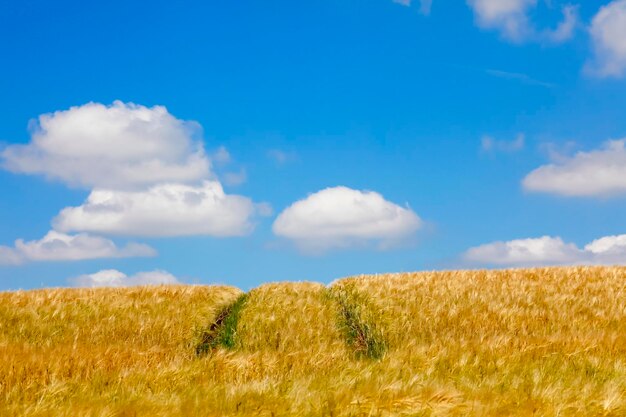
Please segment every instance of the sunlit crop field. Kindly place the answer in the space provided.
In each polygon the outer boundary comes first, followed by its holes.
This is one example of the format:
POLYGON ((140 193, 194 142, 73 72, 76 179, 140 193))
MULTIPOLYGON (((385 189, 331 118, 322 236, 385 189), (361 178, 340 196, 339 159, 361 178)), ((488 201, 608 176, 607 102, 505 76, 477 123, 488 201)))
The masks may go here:
POLYGON ((230 287, 166 286, 150 288, 111 289, 60 289, 7 293, 0 293, 0 413, 4 415, 132 415, 135 411, 148 414, 154 410, 163 414, 170 405, 182 411, 187 401, 193 401, 193 387, 189 379, 194 365, 194 331, 211 321, 218 307, 233 300, 241 291, 230 287))
POLYGON ((117 289, 61 289, 0 293, 0 415, 114 416, 119 415, 275 415, 550 416, 626 416, 626 268, 580 268, 494 271, 466 271, 362 276, 339 280, 329 286, 313 283, 266 284, 245 294, 232 287, 176 286, 117 289))

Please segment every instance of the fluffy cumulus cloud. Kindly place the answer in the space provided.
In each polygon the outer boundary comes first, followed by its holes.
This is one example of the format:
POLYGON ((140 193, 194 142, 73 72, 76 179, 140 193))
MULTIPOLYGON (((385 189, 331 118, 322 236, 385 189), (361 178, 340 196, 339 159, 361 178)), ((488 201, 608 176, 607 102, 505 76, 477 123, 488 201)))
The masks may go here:
POLYGON ((17 240, 14 247, 0 246, 0 264, 18 265, 26 262, 49 261, 73 261, 103 258, 144 257, 156 255, 156 251, 147 245, 135 243, 130 243, 121 248, 117 247, 114 242, 104 238, 87 234, 68 235, 50 230, 42 239, 30 241, 17 240))
POLYGON ((551 43, 561 43, 572 37, 578 21, 578 11, 576 6, 567 5, 562 8, 563 18, 556 28, 539 30, 531 22, 529 16, 530 11, 537 6, 537 0, 467 0, 468 5, 472 8, 478 26, 485 29, 498 30, 504 38, 513 42, 535 41, 551 43))
POLYGON ((464 259, 471 262, 487 265, 506 266, 537 266, 560 265, 597 264, 626 264, 626 235, 603 237, 595 240, 586 245, 581 249, 572 243, 567 243, 558 237, 545 236, 538 238, 534 238, 494 242, 471 248, 463 255, 464 259))
POLYGON ((529 191, 550 193, 567 196, 587 197, 602 196, 609 196, 626 193, 626 151, 625 147, 626 139, 606 141, 601 149, 588 152, 580 152, 569 158, 561 158, 556 162, 542 166, 529 173, 523 180, 523 187, 529 191))
POLYGON ((129 286, 158 285, 177 284, 181 282, 173 275, 165 271, 158 270, 147 272, 142 272, 129 276, 117 270, 112 269, 110 270, 104 270, 91 274, 87 274, 72 278, 68 281, 79 287, 124 287, 129 286))
POLYGON ((599 76, 610 77, 618 77, 623 76, 626 72, 626 0, 615 0, 604 6, 600 9, 593 19, 589 29, 593 42, 595 54, 594 60, 588 64, 586 68, 589 73, 599 76))
POLYGON ((179 120, 173 116, 162 106, 148 107, 116 101, 110 106, 94 103, 42 115, 32 125, 32 138, 29 144, 8 146, 0 155, 2 166, 13 173, 39 174, 72 186, 89 188, 98 187, 122 189, 146 186, 164 182, 189 182, 201 180, 209 175, 209 163, 198 135, 200 128, 196 123, 179 120))
MULTIPOLYGON (((272 211, 266 204, 257 205, 246 197, 226 194, 211 169, 211 157, 219 166, 231 162, 230 153, 222 147, 209 157, 204 150, 200 126, 196 123, 178 119, 161 106, 148 107, 117 101, 110 105, 91 103, 41 116, 33 124, 31 141, 23 145, 11 145, 0 152, 0 164, 6 169, 16 173, 39 174, 72 186, 83 187, 91 190, 87 199, 81 206, 64 208, 53 221, 53 229, 61 233, 80 232, 133 236, 169 236, 202 235, 220 237, 246 235, 253 229, 252 218, 257 213, 262 215, 272 211)), ((80 234, 70 246, 81 245, 81 249, 99 250, 112 253, 111 242, 105 239, 80 234), (94 239, 99 239, 100 248, 94 239)), ((14 256, 24 259, 26 248, 0 248, 0 256, 7 263, 17 263, 14 256)), ((246 181, 246 172, 243 167, 239 172, 226 174, 224 180, 232 186, 246 181)), ((65 259, 70 259, 73 252, 65 248, 65 259)), ((62 245, 58 236, 68 236, 60 234, 55 237, 55 245, 62 245)))
POLYGON ((225 194, 219 182, 206 180, 201 186, 178 184, 164 184, 153 186, 147 190, 131 191, 102 190, 98 189, 91 192, 83 205, 63 209, 53 221, 54 229, 66 232, 72 231, 95 232, 105 234, 155 237, 160 236, 206 235, 221 237, 246 235, 252 230, 251 218, 257 210, 262 214, 265 210, 256 206, 250 199, 242 196, 225 194))
POLYGON ((276 235, 293 240, 302 250, 315 252, 338 247, 346 247, 376 241, 383 245, 387 245, 412 235, 421 225, 422 221, 411 209, 397 205, 386 200, 378 193, 370 191, 360 191, 341 186, 322 190, 294 203, 283 211, 273 224, 273 230, 276 235))

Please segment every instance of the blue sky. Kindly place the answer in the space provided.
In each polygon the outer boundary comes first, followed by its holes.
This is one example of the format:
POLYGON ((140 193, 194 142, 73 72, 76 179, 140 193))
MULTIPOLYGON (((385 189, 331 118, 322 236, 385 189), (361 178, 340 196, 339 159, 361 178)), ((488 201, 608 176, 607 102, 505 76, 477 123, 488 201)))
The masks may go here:
POLYGON ((345 275, 435 269, 626 262, 626 150, 626 0, 575 2, 512 0, 505 6, 494 0, 412 2, 331 0, 320 2, 126 2, 26 1, 1 3, 0 9, 0 289, 152 282, 228 283, 246 289, 267 281, 304 279, 328 282, 345 275))

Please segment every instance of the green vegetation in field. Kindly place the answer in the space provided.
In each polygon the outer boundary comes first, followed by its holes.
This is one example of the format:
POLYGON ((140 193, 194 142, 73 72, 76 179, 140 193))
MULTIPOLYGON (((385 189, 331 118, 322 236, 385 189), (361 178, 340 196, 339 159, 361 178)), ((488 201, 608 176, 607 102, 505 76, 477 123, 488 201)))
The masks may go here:
POLYGON ((354 285, 346 285, 329 291, 330 297, 337 303, 339 308, 338 317, 338 323, 347 340, 348 344, 352 347, 357 357, 366 357, 372 359, 381 359, 387 350, 386 343, 381 332, 372 318, 366 316, 367 308, 369 304, 367 297, 359 293, 354 285))
POLYGON ((236 345, 236 341, 237 325, 240 313, 247 299, 247 294, 241 294, 233 304, 223 307, 217 315, 215 321, 211 324, 209 328, 202 331, 200 343, 196 347, 196 354, 201 355, 205 354, 219 346, 229 349, 234 349, 236 345))

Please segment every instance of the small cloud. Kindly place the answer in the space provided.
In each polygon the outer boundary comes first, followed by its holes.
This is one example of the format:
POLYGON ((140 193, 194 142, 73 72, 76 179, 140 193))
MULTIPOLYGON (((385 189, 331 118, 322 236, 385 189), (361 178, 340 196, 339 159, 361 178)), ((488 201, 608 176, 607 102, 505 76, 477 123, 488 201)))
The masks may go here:
POLYGON ((510 141, 501 140, 497 140, 490 136, 483 136, 481 140, 481 147, 483 151, 492 153, 493 152, 500 152, 511 153, 519 151, 523 149, 525 145, 525 134, 518 134, 516 138, 510 141))
POLYGON ((528 174, 522 181, 523 186, 527 191, 550 193, 564 196, 585 197, 605 197, 626 194, 626 151, 625 147, 626 139, 606 141, 600 149, 587 152, 578 152, 572 157, 560 157, 552 163, 539 167, 528 174))
MULTIPOLYGON (((420 5, 420 13, 424 15, 429 15, 431 11, 432 4, 432 0, 421 0, 419 1, 420 5)), ((412 0, 392 0, 393 2, 401 5, 406 7, 410 7, 412 3, 412 0)))
POLYGON ((268 217, 273 215, 274 211, 270 203, 264 202, 255 205, 257 213, 261 216, 264 217, 268 217))
POLYGON ((579 23, 578 6, 570 5, 565 5, 562 9, 563 19, 554 30, 544 29, 539 35, 539 39, 544 39, 547 43, 558 44, 565 42, 571 39, 579 23))
POLYGON ((119 249, 112 240, 83 233, 74 235, 69 235, 50 230, 41 240, 25 241, 18 239, 15 243, 15 247, 0 246, 0 264, 16 265, 28 262, 55 261, 75 261, 91 259, 139 257, 149 257, 156 256, 156 251, 146 244, 130 243, 119 249))
POLYGON ((181 283, 175 276, 165 271, 158 270, 147 272, 142 272, 129 276, 117 270, 112 269, 108 270, 102 270, 97 273, 82 275, 68 280, 77 287, 124 287, 133 286, 156 285, 168 285, 181 283))
POLYGON ((615 0, 602 7, 594 17, 589 30, 593 42, 594 52, 594 59, 587 63, 585 70, 588 74, 599 77, 622 77, 626 72, 626 0, 615 0))
POLYGON ((565 244, 561 238, 555 237, 544 236, 539 238, 521 239, 503 242, 503 241, 494 242, 471 248, 464 253, 464 259, 471 262, 485 264, 516 266, 526 266, 560 264, 574 263, 580 256, 580 251, 574 244, 565 244))
POLYGON ((221 146, 214 152, 210 155, 210 159, 216 163, 224 165, 229 163, 233 160, 228 150, 223 146, 221 146))
POLYGON ((463 257, 466 261, 486 265, 523 267, 538 266, 596 264, 605 265, 626 263, 626 235, 605 236, 586 244, 582 250, 572 243, 566 243, 559 237, 544 236, 539 238, 533 238, 494 242, 471 248, 464 253, 463 257))
POLYGON ((529 41, 551 44, 561 43, 571 39, 578 24, 578 10, 576 6, 567 5, 562 8, 563 19, 555 29, 547 29, 537 30, 530 20, 530 11, 537 6, 537 0, 467 0, 468 4, 473 11, 477 24, 480 28, 498 31, 504 39, 516 43, 521 43, 529 41))
POLYGON ((363 245, 372 242, 377 242, 379 247, 383 248, 410 236, 422 226, 422 221, 410 208, 397 205, 386 200, 378 193, 370 191, 360 191, 341 186, 322 190, 294 203, 283 211, 274 222, 273 231, 276 235, 294 241, 299 248, 306 252, 319 253, 334 248, 344 248, 363 245))
MULTIPOLYGON (((230 186, 237 186, 242 184, 247 181, 247 174, 246 169, 242 167, 238 172, 232 171, 221 173, 218 175, 223 181, 225 185, 230 186)), ((223 166, 233 163, 234 160, 228 150, 223 146, 222 146, 210 155, 212 161, 219 165, 223 166)))
POLYGON ((283 165, 287 163, 295 161, 297 159, 297 155, 293 152, 288 152, 277 149, 272 149, 267 152, 267 157, 272 160, 279 165, 283 165))
POLYGON ((539 145, 539 150, 547 156, 551 161, 556 162, 562 163, 567 161, 567 160, 576 148, 578 146, 576 142, 572 141, 568 141, 564 143, 559 144, 552 142, 544 142, 539 145))
POLYGON ((605 258, 607 263, 622 263, 626 261, 626 235, 615 235, 611 236, 607 236, 596 239, 584 246, 584 251, 593 254, 593 256, 605 258))
POLYGON ((420 12, 425 15, 429 15, 431 11, 432 5, 432 0, 421 0, 420 3, 420 12))
POLYGON ((226 185, 231 186, 237 186, 242 184, 246 182, 247 178, 247 174, 245 169, 241 168, 239 172, 229 172, 222 175, 223 180, 226 185))

